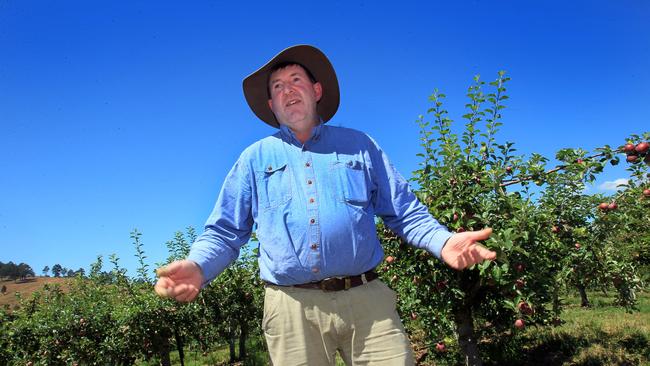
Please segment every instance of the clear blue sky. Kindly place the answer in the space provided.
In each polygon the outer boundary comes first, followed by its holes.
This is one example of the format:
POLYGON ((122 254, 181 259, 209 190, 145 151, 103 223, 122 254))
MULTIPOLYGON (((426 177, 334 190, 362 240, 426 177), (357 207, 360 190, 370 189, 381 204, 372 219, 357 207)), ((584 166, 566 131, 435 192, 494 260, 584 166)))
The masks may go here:
MULTIPOLYGON (((136 265, 128 232, 138 227, 151 265, 166 258, 165 242, 190 224, 200 230, 211 209, 225 175, 243 148, 274 131, 249 111, 241 90, 242 79, 285 47, 300 43, 314 44, 327 54, 337 71, 342 91, 342 105, 331 123, 363 130, 377 139, 399 170, 407 177, 417 168, 418 130, 415 119, 429 107, 427 98, 435 87, 446 93, 451 116, 461 124, 466 89, 477 72, 490 81, 503 69, 513 78, 508 87, 509 99, 499 140, 515 141, 520 153, 538 152, 550 157, 560 148, 580 146, 589 149, 606 144, 621 144, 629 134, 647 131, 650 119, 650 2, 645 0, 601 1, 423 1, 419 2, 337 1, 296 3, 236 1, 42 1, 0 0, 0 261, 27 262, 39 274, 44 266, 58 263, 73 269, 90 266, 98 254, 116 253, 133 276, 136 265)), ((602 174, 599 184, 626 176, 622 167, 602 174)))

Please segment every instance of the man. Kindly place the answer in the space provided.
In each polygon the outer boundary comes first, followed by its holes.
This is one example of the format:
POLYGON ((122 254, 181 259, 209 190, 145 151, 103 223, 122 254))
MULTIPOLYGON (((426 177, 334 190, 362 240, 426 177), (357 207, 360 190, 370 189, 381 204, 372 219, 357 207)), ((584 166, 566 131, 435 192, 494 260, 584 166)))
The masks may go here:
POLYGON ((242 154, 226 178, 213 212, 206 223, 206 230, 193 245, 188 258, 160 269, 156 293, 182 301, 192 301, 202 287, 238 257, 240 247, 249 240, 254 223, 259 243, 260 276, 266 283, 263 328, 273 365, 333 365, 338 350, 347 365, 412 365, 413 358, 408 339, 396 311, 395 293, 378 279, 373 269, 382 261, 384 255, 375 230, 375 215, 381 217, 386 225, 414 246, 426 249, 454 268, 459 270, 488 259, 494 259, 496 254, 476 243, 488 238, 492 230, 451 234, 430 216, 426 207, 420 203, 375 141, 359 131, 324 124, 334 116, 339 104, 339 86, 333 67, 321 51, 311 46, 301 45, 287 48, 243 81, 243 88, 248 104, 258 117, 280 131, 248 147, 242 154))

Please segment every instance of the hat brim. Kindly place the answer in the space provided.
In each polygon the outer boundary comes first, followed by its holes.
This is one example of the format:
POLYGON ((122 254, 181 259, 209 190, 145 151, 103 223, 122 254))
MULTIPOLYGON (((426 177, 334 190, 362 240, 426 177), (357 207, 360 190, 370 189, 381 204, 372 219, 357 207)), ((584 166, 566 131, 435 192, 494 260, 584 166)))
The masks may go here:
POLYGON ((269 97, 267 85, 270 71, 277 65, 281 63, 292 62, 299 63, 309 70, 316 80, 321 83, 323 91, 321 98, 317 106, 317 113, 324 123, 329 121, 337 111, 340 100, 340 95, 338 82, 334 68, 322 51, 310 45, 298 45, 287 48, 279 53, 263 66, 243 80, 243 90, 247 103, 256 116, 266 123, 278 129, 280 125, 268 104, 269 97))

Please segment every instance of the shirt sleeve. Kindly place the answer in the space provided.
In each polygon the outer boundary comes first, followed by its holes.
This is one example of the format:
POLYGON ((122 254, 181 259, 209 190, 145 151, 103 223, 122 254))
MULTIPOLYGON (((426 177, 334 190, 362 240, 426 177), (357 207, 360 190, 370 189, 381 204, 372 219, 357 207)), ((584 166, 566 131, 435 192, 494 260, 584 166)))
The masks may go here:
POLYGON ((214 208, 205 225, 205 230, 193 244, 187 259, 196 262, 202 270, 205 281, 204 285, 216 277, 239 256, 241 246, 248 242, 251 235, 253 224, 251 209, 251 189, 250 180, 253 176, 250 170, 240 157, 226 177, 214 208))
POLYGON ((440 259, 443 246, 452 234, 431 215, 426 206, 422 204, 411 190, 408 183, 393 166, 386 155, 374 140, 370 139, 372 145, 369 151, 372 166, 370 175, 375 182, 376 189, 373 193, 373 201, 375 212, 391 230, 415 247, 425 249, 440 259))

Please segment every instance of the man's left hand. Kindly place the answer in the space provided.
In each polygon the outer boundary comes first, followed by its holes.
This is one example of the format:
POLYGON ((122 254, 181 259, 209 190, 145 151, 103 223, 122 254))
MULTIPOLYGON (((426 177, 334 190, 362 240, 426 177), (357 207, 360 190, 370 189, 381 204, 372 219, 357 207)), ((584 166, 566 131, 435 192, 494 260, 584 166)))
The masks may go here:
POLYGON ((492 234, 492 228, 487 228, 479 231, 469 231, 460 233, 456 233, 451 236, 443 248, 441 254, 442 259, 446 264, 457 270, 461 270, 486 260, 492 260, 496 259, 496 253, 486 248, 477 242, 485 240, 492 234))

